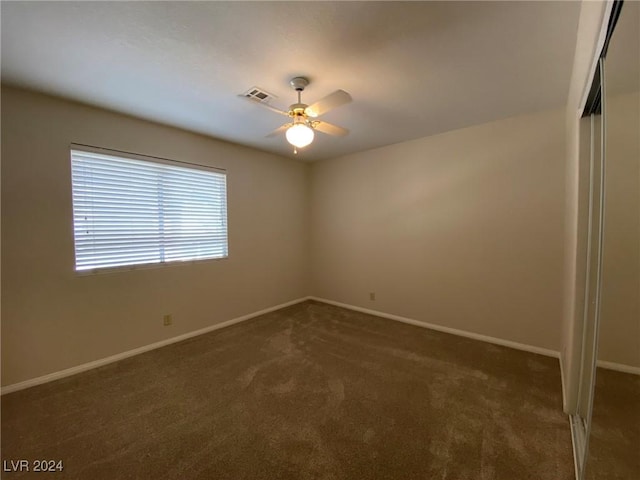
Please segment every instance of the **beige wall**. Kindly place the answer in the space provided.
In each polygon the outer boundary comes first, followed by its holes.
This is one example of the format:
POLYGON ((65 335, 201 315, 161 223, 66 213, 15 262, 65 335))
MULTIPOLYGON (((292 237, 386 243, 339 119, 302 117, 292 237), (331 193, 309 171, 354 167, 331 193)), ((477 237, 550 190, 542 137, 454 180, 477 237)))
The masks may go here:
POLYGON ((598 359, 631 366, 640 367, 640 157, 640 94, 636 93, 606 97, 607 146, 605 227, 602 280, 602 300, 598 352, 598 359))
MULTIPOLYGON (((518 117, 308 165, 171 128, 37 94, 2 87, 2 313, 3 385, 8 385, 139 347, 309 294, 450 327, 553 350, 560 350, 563 190, 564 125, 560 113, 550 112, 518 117), (74 275, 68 147, 71 141, 215 165, 229 170, 230 260, 81 277, 74 275), (161 316, 172 312, 176 324, 162 328, 161 316), (372 302, 367 295, 373 290, 378 298, 372 302)), ((601 358, 616 362, 615 335, 603 332, 601 358)), ((565 312, 563 346, 570 329, 565 312)))
POLYGON ((2 385, 8 385, 139 347, 307 295, 308 215, 308 167, 302 163, 144 121, 32 93, 2 87, 2 385), (75 276, 72 225, 69 147, 70 141, 217 166, 228 169, 229 260, 85 276, 75 276), (168 312, 174 315, 174 326, 162 327, 162 316, 168 312))
POLYGON ((559 351, 562 308, 562 278, 564 179, 564 112, 557 111, 513 118, 312 164, 311 176, 312 264, 311 293, 316 296, 457 329, 559 351), (369 292, 376 292, 376 301, 369 301, 369 292))

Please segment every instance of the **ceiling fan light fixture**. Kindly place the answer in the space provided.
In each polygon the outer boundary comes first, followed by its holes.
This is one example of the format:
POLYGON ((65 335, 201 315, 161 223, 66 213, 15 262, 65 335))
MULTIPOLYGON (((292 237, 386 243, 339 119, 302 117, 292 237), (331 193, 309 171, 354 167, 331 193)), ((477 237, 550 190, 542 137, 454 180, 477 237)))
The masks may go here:
POLYGON ((286 138, 289 143, 294 146, 298 148, 302 148, 307 146, 313 142, 314 138, 314 132, 312 128, 304 124, 300 123, 296 123, 287 129, 286 134, 286 138))

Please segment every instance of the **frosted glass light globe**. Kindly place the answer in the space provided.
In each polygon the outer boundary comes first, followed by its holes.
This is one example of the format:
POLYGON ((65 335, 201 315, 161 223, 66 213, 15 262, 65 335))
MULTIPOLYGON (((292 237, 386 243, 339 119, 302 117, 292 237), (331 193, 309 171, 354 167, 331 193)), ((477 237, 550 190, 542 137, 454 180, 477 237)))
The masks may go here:
POLYGON ((302 148, 308 145, 313 141, 314 137, 314 133, 313 129, 306 125, 300 123, 292 126, 286 131, 286 138, 289 143, 298 148, 302 148))

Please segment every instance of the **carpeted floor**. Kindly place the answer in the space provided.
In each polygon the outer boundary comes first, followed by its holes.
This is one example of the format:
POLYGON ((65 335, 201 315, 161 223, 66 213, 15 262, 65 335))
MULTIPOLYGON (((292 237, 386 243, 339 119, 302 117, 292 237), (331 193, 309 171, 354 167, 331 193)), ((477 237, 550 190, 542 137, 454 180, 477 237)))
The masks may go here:
POLYGON ((2 478, 143 479, 229 479, 331 479, 572 480, 573 464, 568 420, 562 412, 559 366, 554 359, 436 332, 319 303, 305 302, 261 317, 88 372, 2 397, 2 460, 63 459, 63 474, 5 473, 2 478))
POLYGON ((589 452, 585 477, 589 480, 640 480, 640 376, 597 368, 596 381, 589 452))

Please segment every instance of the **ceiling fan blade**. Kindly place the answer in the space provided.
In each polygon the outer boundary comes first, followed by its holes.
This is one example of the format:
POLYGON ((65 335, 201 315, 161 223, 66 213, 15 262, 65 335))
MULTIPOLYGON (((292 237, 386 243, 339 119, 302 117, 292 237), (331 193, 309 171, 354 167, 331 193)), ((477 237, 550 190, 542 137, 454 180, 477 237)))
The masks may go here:
POLYGON ((288 112, 259 101, 243 95, 239 95, 239 97, 240 97, 251 103, 262 107, 270 110, 274 112, 282 115, 289 116, 288 112))
POLYGON ((349 130, 326 122, 320 121, 314 124, 314 129, 326 134, 337 136, 345 136, 349 134, 349 130))
POLYGON ((305 109, 305 113, 310 117, 315 118, 326 113, 331 110, 342 105, 352 102, 352 97, 346 92, 342 90, 338 90, 319 100, 305 109))
POLYGON ((273 137, 281 134, 285 132, 291 125, 292 124, 284 124, 266 135, 266 137, 273 137))

